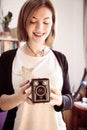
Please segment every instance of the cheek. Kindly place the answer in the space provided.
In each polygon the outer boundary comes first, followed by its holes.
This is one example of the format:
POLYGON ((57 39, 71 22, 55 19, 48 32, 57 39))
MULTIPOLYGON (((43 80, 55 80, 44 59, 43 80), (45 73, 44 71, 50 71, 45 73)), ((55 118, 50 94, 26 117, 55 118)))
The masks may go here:
POLYGON ((50 23, 47 27, 49 31, 51 31, 52 25, 52 23, 50 23))
POLYGON ((27 25, 26 28, 27 33, 30 35, 32 33, 33 29, 34 28, 30 25, 27 25))
POLYGON ((52 26, 48 26, 50 27, 46 27, 48 28, 46 30, 49 34, 51 31, 52 26))
POLYGON ((33 30, 33 28, 35 27, 30 24, 29 23, 26 27, 26 30, 29 31, 33 30))

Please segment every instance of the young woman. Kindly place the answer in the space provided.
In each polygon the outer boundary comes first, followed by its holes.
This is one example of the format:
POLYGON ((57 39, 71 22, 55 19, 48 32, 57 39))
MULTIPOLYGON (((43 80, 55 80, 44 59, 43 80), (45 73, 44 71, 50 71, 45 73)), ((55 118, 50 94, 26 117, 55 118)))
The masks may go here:
POLYGON ((11 50, 3 53, 0 58, 0 105, 1 111, 8 111, 8 112, 4 126, 3 130, 57 130, 66 130, 66 126, 63 119, 61 111, 68 109, 71 109, 73 104, 72 95, 70 89, 68 73, 68 66, 66 58, 63 54, 58 52, 51 49, 50 48, 54 40, 55 36, 55 11, 53 6, 50 0, 27 0, 22 7, 20 11, 18 22, 18 29, 17 27, 18 38, 19 42, 20 42, 24 41, 25 43, 23 46, 15 50, 11 50), (44 78, 49 79, 50 93, 50 101, 48 102, 34 103, 32 101, 32 87, 31 83, 32 79, 39 79, 38 78, 40 79, 44 78))

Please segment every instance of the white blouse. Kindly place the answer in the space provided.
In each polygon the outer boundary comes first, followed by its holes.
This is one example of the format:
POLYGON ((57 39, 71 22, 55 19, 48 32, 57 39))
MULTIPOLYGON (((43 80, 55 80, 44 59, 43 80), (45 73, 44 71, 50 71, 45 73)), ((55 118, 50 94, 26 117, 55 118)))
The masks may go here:
MULTIPOLYGON (((52 87, 56 88, 61 91, 63 83, 63 79, 62 72, 61 68, 55 56, 51 49, 45 56, 41 57, 33 57, 28 55, 23 52, 21 48, 19 48, 13 62, 12 75, 12 80, 15 93, 18 91, 19 84, 28 79, 29 80, 31 80, 33 78, 49 78, 50 84, 50 88, 52 87)), ((62 116, 61 112, 56 112, 53 107, 45 103, 41 103, 29 104, 25 102, 24 103, 18 106, 18 109, 16 115, 14 126, 14 130, 66 130, 66 127, 64 122, 62 116)))

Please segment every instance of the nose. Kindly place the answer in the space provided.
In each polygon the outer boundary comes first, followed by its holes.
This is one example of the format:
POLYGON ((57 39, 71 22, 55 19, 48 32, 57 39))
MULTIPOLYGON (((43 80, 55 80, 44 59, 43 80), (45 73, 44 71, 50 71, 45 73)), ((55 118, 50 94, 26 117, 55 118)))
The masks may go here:
POLYGON ((37 32, 38 31, 42 31, 43 29, 43 23, 41 22, 37 22, 36 27, 37 32))

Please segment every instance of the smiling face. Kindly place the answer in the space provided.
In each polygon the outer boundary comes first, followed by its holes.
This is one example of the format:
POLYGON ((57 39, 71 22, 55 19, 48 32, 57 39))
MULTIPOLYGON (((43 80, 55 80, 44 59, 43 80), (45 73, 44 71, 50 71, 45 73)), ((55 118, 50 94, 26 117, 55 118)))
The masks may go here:
POLYGON ((52 25, 52 13, 50 9, 46 7, 42 7, 40 8, 36 11, 34 13, 30 19, 26 26, 26 30, 28 34, 29 40, 31 43, 43 43, 41 44, 45 43, 45 41, 49 35, 51 31, 52 25))

